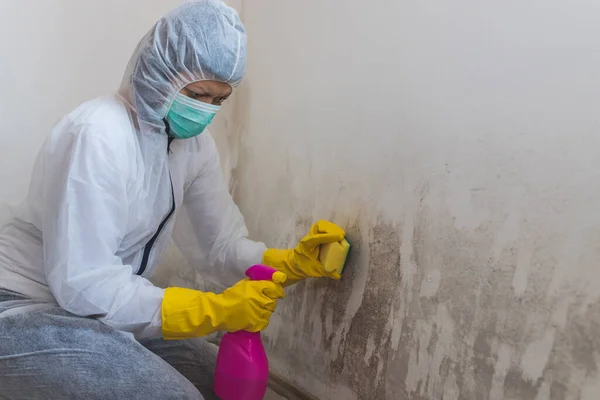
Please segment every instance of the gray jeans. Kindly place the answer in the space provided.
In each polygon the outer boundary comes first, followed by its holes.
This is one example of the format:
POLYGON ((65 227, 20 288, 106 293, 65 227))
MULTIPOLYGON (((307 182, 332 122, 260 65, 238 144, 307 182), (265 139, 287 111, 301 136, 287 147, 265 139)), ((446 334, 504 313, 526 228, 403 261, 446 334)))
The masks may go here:
POLYGON ((164 341, 160 339, 145 340, 140 342, 93 319, 78 317, 56 306, 39 307, 12 315, 8 308, 16 301, 29 301, 20 295, 0 289, 0 399, 208 399, 216 399, 212 390, 212 382, 216 355, 212 346, 201 339, 174 341, 164 341))

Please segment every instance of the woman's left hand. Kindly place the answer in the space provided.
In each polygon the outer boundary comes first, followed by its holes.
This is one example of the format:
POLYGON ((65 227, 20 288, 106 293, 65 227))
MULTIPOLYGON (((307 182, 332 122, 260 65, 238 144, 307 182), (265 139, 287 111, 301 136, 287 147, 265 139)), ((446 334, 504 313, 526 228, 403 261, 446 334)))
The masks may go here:
POLYGON ((313 225, 309 233, 301 240, 296 248, 286 250, 272 249, 268 249, 263 256, 263 264, 270 266, 284 273, 289 277, 284 286, 288 286, 301 280, 308 277, 327 277, 338 280, 342 277, 335 271, 326 271, 323 265, 319 260, 320 246, 326 244, 342 241, 345 237, 345 231, 338 226, 330 222, 322 220, 313 225))

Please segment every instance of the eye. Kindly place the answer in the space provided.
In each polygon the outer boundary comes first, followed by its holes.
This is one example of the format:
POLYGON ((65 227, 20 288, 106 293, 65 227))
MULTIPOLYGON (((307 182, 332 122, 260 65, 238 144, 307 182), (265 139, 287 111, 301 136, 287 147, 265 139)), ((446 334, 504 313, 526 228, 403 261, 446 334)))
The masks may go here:
POLYGON ((197 93, 192 91, 190 91, 190 97, 194 99, 205 97, 206 97, 206 95, 201 93, 197 93))
POLYGON ((222 105, 223 103, 227 98, 228 97, 219 97, 214 99, 213 102, 214 105, 222 105))

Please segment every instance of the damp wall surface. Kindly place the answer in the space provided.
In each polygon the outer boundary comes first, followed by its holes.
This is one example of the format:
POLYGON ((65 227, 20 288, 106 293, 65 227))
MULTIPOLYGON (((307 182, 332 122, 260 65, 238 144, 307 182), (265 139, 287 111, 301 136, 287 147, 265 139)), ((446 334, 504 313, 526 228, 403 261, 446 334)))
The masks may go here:
MULTIPOLYGON (((305 1, 241 0, 229 3, 241 10, 250 37, 248 78, 211 129, 222 152, 222 162, 234 196, 246 217, 252 236, 273 246, 293 246, 315 220, 328 217, 346 228, 355 248, 342 283, 312 282, 295 286, 280 305, 266 336, 273 370, 321 399, 600 399, 600 301, 599 129, 600 79, 600 3, 594 0, 470 1, 305 1)), ((157 18, 180 1, 148 1, 0 0, 0 73, 1 162, 0 221, 7 203, 17 203, 24 198, 34 157, 53 125, 80 102, 115 90, 136 43, 157 18)), ((173 250, 156 278, 164 284, 200 287, 204 281, 173 250)))
POLYGON ((243 18, 249 33, 248 77, 238 93, 233 127, 225 146, 232 191, 253 236, 271 246, 292 247, 317 219, 331 219, 345 228, 355 247, 342 282, 312 281, 296 285, 279 306, 265 337, 273 369, 320 399, 528 399, 600 399, 600 121, 598 110, 600 103, 600 4, 596 1, 384 1, 301 1, 254 0, 243 2, 243 18))

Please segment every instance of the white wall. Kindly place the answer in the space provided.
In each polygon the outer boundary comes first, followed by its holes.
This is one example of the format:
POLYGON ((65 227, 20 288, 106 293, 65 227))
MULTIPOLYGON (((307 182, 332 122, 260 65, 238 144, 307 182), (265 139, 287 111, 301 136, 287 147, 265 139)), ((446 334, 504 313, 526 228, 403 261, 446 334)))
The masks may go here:
POLYGON ((39 148, 52 127, 64 115, 83 101, 115 91, 118 87, 128 60, 138 41, 161 15, 181 2, 180 0, 126 1, 109 0, 104 1, 52 0, 0 0, 0 75, 0 183, 0 204, 20 202, 27 190, 30 171, 39 148))
MULTIPOLYGON (((552 399, 599 399, 597 366, 600 361, 600 274, 597 267, 600 256, 600 164, 597 108, 600 103, 600 3, 593 0, 547 0, 488 2, 469 0, 420 2, 375 0, 281 2, 273 0, 244 1, 243 17, 250 34, 249 75, 236 100, 236 113, 223 113, 212 130, 224 152, 223 162, 253 236, 278 246, 292 246, 316 218, 331 218, 347 229, 356 249, 342 283, 313 282, 296 286, 279 308, 266 337, 273 368, 322 399, 441 399, 552 399)), ((21 200, 36 151, 56 120, 80 102, 115 89, 135 44, 160 15, 180 1, 148 1, 0 0, 0 157, 0 203, 21 200)), ((193 285, 200 279, 188 267, 172 278, 179 259, 175 253, 163 272, 164 281, 193 285)))
MULTIPOLYGON (((30 172, 38 150, 51 129, 61 117, 82 102, 89 99, 114 92, 119 86, 127 63, 137 43, 141 38, 163 14, 180 4, 183 0, 107 0, 97 1, 61 0, 0 0, 0 61, 0 203, 2 212, 0 220, 7 209, 6 205, 21 202, 28 187, 30 172)), ((225 126, 231 109, 227 109, 217 119, 213 131, 218 132, 225 126)), ((239 7, 239 1, 232 1, 233 7, 239 7)))
POLYGON ((330 218, 344 226, 357 247, 342 283, 313 282, 298 286, 280 306, 267 335, 273 368, 322 399, 596 399, 600 398, 600 269, 600 39, 600 2, 593 0, 472 1, 307 0, 303 1, 245 0, 243 18, 250 35, 249 72, 237 111, 241 130, 240 158, 233 176, 236 196, 254 236, 277 246, 292 246, 317 218, 330 218))

